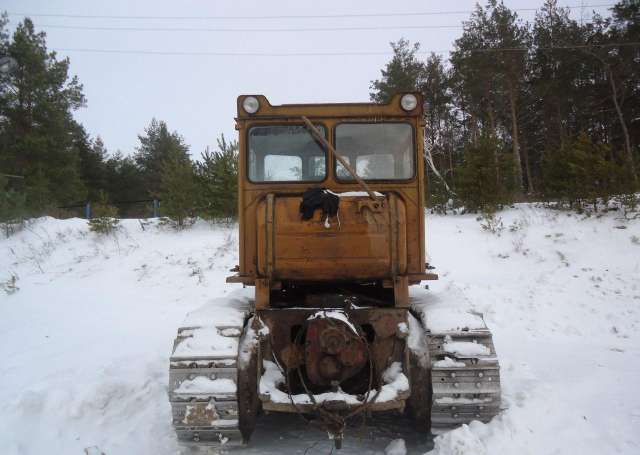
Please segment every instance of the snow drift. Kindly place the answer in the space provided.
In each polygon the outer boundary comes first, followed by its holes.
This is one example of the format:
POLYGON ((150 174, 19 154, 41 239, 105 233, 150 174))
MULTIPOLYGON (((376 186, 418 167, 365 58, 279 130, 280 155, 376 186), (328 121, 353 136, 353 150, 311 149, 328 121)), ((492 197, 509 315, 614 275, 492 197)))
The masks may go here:
MULTIPOLYGON (((640 378, 640 221, 624 221, 614 211, 597 219, 521 205, 500 214, 505 228, 499 235, 483 231, 474 216, 427 216, 427 247, 431 264, 437 266, 441 281, 430 283, 430 289, 412 288, 412 304, 426 312, 430 327, 466 326, 482 315, 493 334, 502 369, 503 402, 508 408, 489 424, 474 423, 437 437, 433 442, 415 437, 407 422, 349 433, 342 453, 381 453, 392 448, 411 453, 474 455, 505 453, 589 453, 640 453, 640 397, 636 391, 640 378)), ((190 320, 234 319, 252 290, 224 284, 224 278, 237 262, 236 226, 212 226, 201 221, 190 230, 176 233, 151 224, 142 230, 138 220, 125 220, 117 236, 101 238, 89 232, 85 220, 41 218, 13 237, 0 240, 0 284, 16 277, 17 292, 0 291, 0 453, 11 455, 57 453, 153 454, 179 454, 170 423, 170 407, 167 400, 168 358, 175 333, 188 312, 190 320)), ((297 416, 269 416, 261 420, 251 447, 229 450, 238 453, 327 453, 331 444, 321 432, 305 427, 297 416)))

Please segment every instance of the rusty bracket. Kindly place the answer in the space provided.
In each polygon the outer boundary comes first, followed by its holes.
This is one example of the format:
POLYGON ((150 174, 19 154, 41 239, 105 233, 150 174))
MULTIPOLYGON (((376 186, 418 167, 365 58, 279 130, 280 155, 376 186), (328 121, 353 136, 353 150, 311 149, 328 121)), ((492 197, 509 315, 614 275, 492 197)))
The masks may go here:
POLYGON ((357 212, 361 215, 366 219, 368 223, 373 224, 379 224, 378 218, 375 216, 378 214, 382 214, 384 211, 384 199, 379 199, 375 200, 362 200, 358 201, 357 208, 357 212))
POLYGON ((373 213, 382 213, 384 210, 384 200, 382 199, 380 200, 362 200, 358 201, 358 212, 361 213, 366 209, 370 210, 373 213))

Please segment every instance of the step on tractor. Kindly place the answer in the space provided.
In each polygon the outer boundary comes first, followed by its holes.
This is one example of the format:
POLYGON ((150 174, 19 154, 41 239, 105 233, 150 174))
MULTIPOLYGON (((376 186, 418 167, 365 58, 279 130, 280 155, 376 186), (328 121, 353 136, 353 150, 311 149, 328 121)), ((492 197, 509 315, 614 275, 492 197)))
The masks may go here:
POLYGON ((423 100, 419 93, 400 93, 384 104, 368 103, 271 105, 264 95, 238 96, 236 126, 239 136, 238 190, 239 264, 225 281, 255 287, 255 297, 246 309, 243 323, 211 321, 208 327, 181 327, 170 360, 169 394, 175 431, 180 442, 194 444, 248 443, 258 419, 275 412, 296 413, 325 430, 339 449, 349 420, 383 411, 405 413, 420 432, 442 432, 475 420, 489 422, 500 410, 500 385, 499 366, 490 331, 484 326, 435 332, 429 329, 429 311, 413 308, 408 287, 439 278, 425 261, 425 174, 423 100), (188 340, 206 348, 194 354, 180 348, 188 340))

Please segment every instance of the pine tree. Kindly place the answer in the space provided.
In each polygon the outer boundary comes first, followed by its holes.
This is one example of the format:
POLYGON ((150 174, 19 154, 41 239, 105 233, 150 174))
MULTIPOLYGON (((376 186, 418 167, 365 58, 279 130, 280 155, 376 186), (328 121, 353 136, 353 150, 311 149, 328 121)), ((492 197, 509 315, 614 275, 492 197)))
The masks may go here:
POLYGON ((425 202, 426 206, 437 213, 446 214, 448 209, 454 208, 450 206, 450 201, 455 202, 452 194, 444 185, 443 181, 435 175, 432 175, 432 170, 427 167, 426 172, 426 197, 425 202))
POLYGON ((39 216, 53 209, 55 204, 54 194, 50 191, 51 183, 46 173, 42 164, 39 164, 35 170, 31 170, 29 175, 25 178, 26 196, 27 206, 29 214, 33 216, 39 216))
POLYGON ((106 170, 106 163, 107 151, 100 136, 93 141, 90 140, 88 135, 81 126, 77 130, 76 145, 80 159, 80 170, 84 184, 87 189, 87 198, 90 200, 98 200, 101 192, 107 189, 106 170))
MULTIPOLYGON (((524 23, 499 0, 489 0, 482 6, 478 5, 466 22, 448 63, 432 55, 425 63, 416 57, 417 46, 402 40, 394 48, 394 57, 383 68, 381 79, 372 82, 372 100, 384 102, 398 90, 415 88, 421 90, 425 99, 425 149, 429 151, 437 168, 457 193, 457 183, 469 186, 470 168, 482 168, 468 153, 484 135, 493 135, 506 147, 492 148, 494 157, 485 157, 483 167, 493 163, 496 182, 506 184, 513 176, 518 185, 530 195, 540 192, 545 197, 574 198, 574 205, 593 200, 593 194, 632 193, 638 189, 640 173, 640 84, 639 46, 633 44, 640 41, 640 3, 628 0, 621 0, 612 9, 611 17, 601 17, 597 14, 580 21, 572 19, 569 9, 560 7, 557 0, 546 0, 531 25, 524 23), (564 167, 560 160, 576 158, 569 155, 576 146, 576 139, 584 130, 596 148, 588 153, 607 157, 595 160, 609 170, 605 179, 596 165, 585 178, 592 179, 588 186, 557 179, 557 175, 564 167), (514 169, 503 169, 508 175, 502 176, 504 161, 511 160, 514 169)), ((427 202, 440 208, 448 197, 429 171, 427 202)), ((512 189, 505 187, 500 190, 509 193, 512 189)))
POLYGON ((0 146, 2 150, 0 157, 0 166, 5 172, 24 176, 27 189, 27 202, 32 212, 37 213, 45 207, 55 204, 75 202, 84 199, 86 192, 80 175, 78 151, 74 143, 74 134, 78 126, 71 113, 84 105, 85 101, 81 86, 76 77, 69 77, 69 59, 58 60, 56 54, 47 50, 45 34, 36 32, 30 18, 17 25, 11 39, 5 31, 6 17, 0 23, 0 47, 16 61, 16 67, 7 73, 0 76, 0 146))
POLYGON ((581 52, 567 47, 584 44, 584 29, 574 20, 570 18, 570 10, 558 7, 556 0, 547 0, 543 6, 536 14, 533 26, 531 42, 533 48, 530 57, 530 82, 534 96, 540 100, 540 121, 533 124, 532 128, 535 138, 532 142, 543 151, 559 149, 583 128, 579 125, 585 121, 580 117, 590 112, 591 108, 585 105, 588 98, 588 85, 583 83, 591 76, 585 66, 586 58, 581 52))
MULTIPOLYGON (((106 190, 111 201, 116 202, 122 202, 135 201, 145 197, 148 193, 145 188, 142 174, 132 157, 125 156, 119 151, 105 161, 105 176, 106 190)), ((129 216, 141 216, 137 211, 131 211, 131 206, 122 206, 120 215, 124 217, 129 216)))
POLYGON ((371 81, 370 89, 373 91, 370 94, 371 100, 381 103, 385 103, 389 101, 392 96, 400 92, 408 92, 417 90, 422 85, 425 74, 425 70, 424 63, 418 60, 416 54, 419 50, 420 44, 414 43, 412 47, 408 40, 400 39, 399 41, 390 43, 394 54, 391 61, 385 65, 385 69, 381 70, 382 79, 371 81))
POLYGON ((176 132, 170 132, 167 124, 163 121, 159 121, 154 118, 145 130, 143 135, 139 135, 140 146, 138 146, 135 161, 141 172, 147 192, 152 195, 157 194, 160 190, 162 183, 163 166, 166 160, 189 160, 189 148, 185 143, 183 138, 176 132))
POLYGON ((450 74, 445 67, 442 57, 432 53, 428 58, 425 64, 425 76, 420 88, 424 98, 425 106, 425 128, 424 133, 426 150, 433 160, 435 168, 439 170, 440 176, 439 178, 428 165, 426 170, 427 182, 427 201, 430 206, 437 205, 441 210, 450 199, 456 197, 450 188, 454 186, 454 171, 458 158, 456 151, 460 136, 455 133, 459 128, 453 110, 453 99, 450 74))
MULTIPOLYGON (((519 100, 524 83, 526 63, 526 56, 524 52, 502 51, 497 53, 498 72, 502 75, 501 79, 502 103, 509 107, 500 109, 500 113, 509 113, 503 119, 505 131, 509 131, 514 167, 513 172, 519 192, 524 190, 523 168, 527 168, 529 190, 533 190, 528 165, 528 159, 522 159, 523 151, 521 147, 519 117, 520 104, 519 100)), ((498 4, 495 0, 492 0, 489 4, 491 8, 491 17, 492 31, 495 35, 494 47, 506 49, 521 48, 526 45, 528 37, 528 29, 519 22, 517 14, 508 9, 502 2, 498 4)))
POLYGON ((613 16, 609 18, 595 16, 593 23, 585 32, 585 41, 599 46, 580 49, 593 63, 592 71, 595 75, 591 90, 598 99, 606 99, 613 108, 611 113, 608 132, 621 142, 621 158, 627 168, 626 178, 633 187, 638 188, 638 163, 633 149, 632 138, 633 119, 640 115, 640 109, 637 104, 629 101, 640 97, 640 70, 638 70, 638 49, 624 44, 636 42, 640 39, 640 6, 639 2, 622 1, 613 8, 613 16))
MULTIPOLYGON (((459 90, 463 92, 461 99, 465 99, 466 121, 472 134, 471 141, 483 133, 499 136, 511 145, 514 168, 512 172, 520 189, 524 189, 523 168, 527 168, 527 175, 531 176, 527 157, 522 158, 523 150, 521 146, 519 113, 520 109, 519 99, 523 90, 526 64, 526 53, 512 50, 522 48, 526 45, 528 30, 518 19, 517 15, 497 0, 489 0, 484 8, 478 5, 468 21, 464 22, 464 32, 456 42, 456 47, 451 59, 459 90)), ((498 157, 494 156, 494 162, 498 162, 498 157)), ((533 185, 529 181, 529 190, 533 185)))
POLYGON ((582 132, 574 139, 565 143, 563 147, 553 153, 546 154, 544 163, 545 189, 545 194, 548 198, 568 202, 570 207, 582 208, 586 201, 597 209, 598 197, 606 200, 620 189, 620 177, 623 172, 623 167, 610 160, 611 154, 610 146, 594 143, 587 133, 582 132))
POLYGON ((223 134, 217 141, 218 151, 210 152, 208 148, 202 155, 202 160, 196 163, 196 178, 198 187, 199 203, 199 213, 206 219, 231 218, 235 217, 237 213, 237 190, 238 168, 238 141, 227 142, 223 134))
POLYGON ((440 57, 432 53, 426 63, 419 61, 416 54, 419 50, 419 44, 412 45, 406 40, 402 39, 391 45, 394 55, 381 72, 382 78, 371 82, 370 100, 381 103, 388 102, 391 97, 398 93, 412 91, 419 91, 423 94, 425 102, 425 148, 427 155, 431 155, 437 169, 448 169, 448 172, 442 172, 439 177, 433 172, 427 171, 427 175, 431 177, 446 180, 427 184, 427 191, 435 190, 438 194, 427 194, 427 201, 436 203, 435 200, 448 200, 453 194, 447 186, 452 183, 453 173, 453 160, 454 150, 452 129, 454 121, 450 108, 451 96, 449 92, 449 79, 440 57))
POLYGON ((471 143, 465 148, 464 161, 457 172, 456 187, 458 194, 467 211, 493 211, 503 205, 510 204, 513 200, 515 191, 517 187, 513 172, 513 161, 511 155, 504 152, 504 144, 493 136, 488 134, 483 134, 475 143, 471 143), (497 166, 494 160, 498 156, 497 166))
POLYGON ((451 55, 451 61, 453 72, 453 80, 461 95, 464 103, 463 113, 466 127, 469 131, 471 141, 475 141, 483 134, 497 135, 497 110, 501 104, 499 90, 500 76, 497 71, 495 56, 490 50, 494 45, 489 6, 486 10, 478 4, 468 21, 463 22, 464 30, 462 36, 455 41, 455 47, 451 55), (476 51, 485 48, 486 52, 476 51))
POLYGON ((182 229, 190 224, 194 219, 195 206, 197 197, 197 189, 196 185, 193 165, 189 158, 184 156, 179 149, 171 149, 162 164, 160 178, 160 190, 159 195, 161 199, 161 211, 172 223, 178 229, 182 229))

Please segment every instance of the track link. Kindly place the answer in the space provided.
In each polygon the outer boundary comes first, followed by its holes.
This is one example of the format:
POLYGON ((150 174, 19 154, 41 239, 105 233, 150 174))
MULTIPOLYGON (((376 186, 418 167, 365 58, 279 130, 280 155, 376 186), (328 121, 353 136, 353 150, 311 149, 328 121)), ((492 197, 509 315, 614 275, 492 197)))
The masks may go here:
POLYGON ((179 329, 170 360, 169 381, 169 398, 172 410, 172 422, 179 441, 187 445, 202 445, 215 446, 240 444, 242 440, 238 422, 237 377, 237 347, 242 328, 230 326, 206 327, 205 331, 227 339, 226 348, 219 350, 211 349, 203 355, 196 350, 191 354, 180 348, 181 343, 199 336, 199 332, 205 328, 197 327, 184 327, 179 329))
POLYGON ((428 334, 428 342, 432 368, 431 372, 433 396, 431 418, 432 431, 443 432, 475 420, 487 422, 500 412, 500 383, 499 364, 489 329, 476 329, 428 334))

